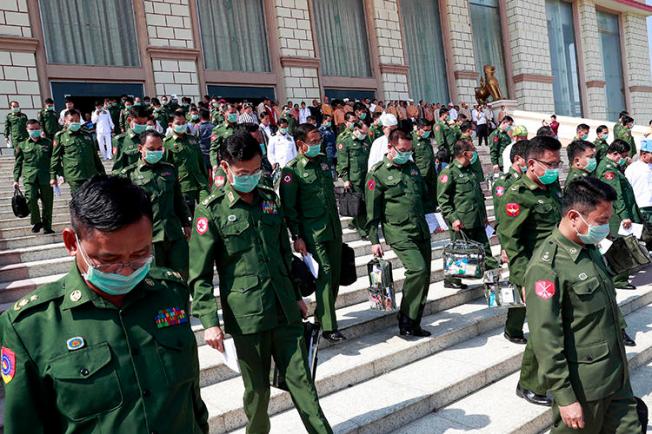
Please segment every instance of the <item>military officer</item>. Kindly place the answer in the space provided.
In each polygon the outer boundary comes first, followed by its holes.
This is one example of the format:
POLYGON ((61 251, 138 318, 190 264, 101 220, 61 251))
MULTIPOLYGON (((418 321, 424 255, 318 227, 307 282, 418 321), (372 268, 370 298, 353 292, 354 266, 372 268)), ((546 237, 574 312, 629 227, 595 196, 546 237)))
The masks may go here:
POLYGON ((30 138, 16 145, 16 157, 13 174, 14 178, 14 188, 18 187, 21 174, 23 178, 23 184, 30 211, 30 221, 33 226, 32 233, 38 233, 43 227, 45 235, 54 233, 52 228, 53 190, 49 183, 50 163, 52 152, 52 143, 48 138, 43 138, 40 123, 36 120, 32 119, 27 122, 27 130, 30 138), (41 199, 42 213, 39 212, 38 201, 39 197, 41 199))
POLYGON ((446 149, 451 156, 452 150, 453 143, 447 143, 448 131, 449 127, 447 122, 449 118, 448 109, 443 106, 439 111, 439 115, 437 120, 433 127, 434 134, 435 144, 439 150, 446 149))
POLYGON ((587 141, 589 136, 590 128, 587 124, 582 123, 576 126, 576 135, 574 139, 575 140, 580 140, 587 141))
POLYGON ((363 200, 358 216, 354 217, 349 228, 357 230, 359 234, 363 239, 367 239, 366 225, 367 221, 366 212, 366 207, 364 204, 364 187, 368 170, 368 162, 371 145, 368 135, 368 128, 366 124, 362 123, 355 123, 352 135, 347 138, 338 144, 337 155, 337 170, 338 174, 343 181, 345 189, 361 195, 363 200))
POLYGON ((56 134, 54 143, 50 167, 50 185, 54 186, 58 185, 57 175, 62 175, 70 187, 72 195, 86 180, 97 174, 104 174, 105 170, 99 157, 96 146, 89 135, 81 131, 80 114, 75 108, 64 113, 65 128, 56 134))
POLYGON ((596 150, 596 158, 597 162, 599 164, 606 155, 607 150, 609 143, 608 144, 609 131, 607 125, 602 125, 596 128, 596 138, 594 142, 596 150))
POLYGON ((381 120, 382 112, 372 112, 373 121, 369 129, 369 135, 372 142, 383 135, 383 129, 381 120))
POLYGON ((427 201, 425 187, 418 168, 412 160, 412 145, 411 138, 401 130, 394 130, 389 137, 389 150, 383 160, 375 164, 369 172, 366 183, 367 229, 372 246, 372 254, 377 257, 383 257, 383 251, 378 234, 378 227, 381 223, 386 243, 394 250, 406 270, 402 301, 398 318, 400 336, 430 337, 430 332, 421 328, 421 321, 426 303, 430 280, 431 264, 431 237, 425 218, 423 204, 427 201))
POLYGON ((597 169, 596 150, 595 145, 592 143, 582 139, 580 140, 576 139, 567 146, 567 152, 570 168, 565 181, 565 189, 574 180, 580 177, 584 177, 592 174, 597 169))
MULTIPOLYGON (((535 136, 529 143, 526 159, 527 163, 527 170, 523 176, 512 184, 503 197, 501 206, 497 211, 499 221, 498 232, 501 243, 509 262, 510 282, 520 288, 525 287, 524 274, 532 253, 554 229, 561 219, 560 208, 561 193, 558 181, 559 169, 561 165, 560 152, 561 144, 557 139, 547 136, 535 136)), ((517 394, 531 403, 550 406, 552 401, 546 396, 546 387, 540 383, 537 373, 538 365, 531 347, 532 342, 528 341, 523 357, 520 379, 517 388, 517 394)), ((526 341, 522 331, 525 314, 524 309, 509 309, 513 312, 509 318, 510 323, 506 325, 504 337, 512 342, 521 344, 526 341)))
POLYGON ((193 315, 197 316, 205 329, 204 336, 206 343, 213 348, 223 351, 224 334, 219 326, 218 307, 213 291, 213 270, 215 265, 219 275, 221 303, 225 332, 233 336, 245 389, 244 395, 245 411, 248 419, 247 432, 256 433, 270 432, 270 423, 267 411, 270 394, 270 365, 272 356, 285 376, 290 393, 308 433, 332 433, 332 429, 322 412, 308 366, 301 317, 307 315, 307 307, 289 277, 292 254, 280 202, 274 191, 260 184, 262 155, 259 144, 249 133, 238 133, 227 139, 221 149, 223 159, 220 163, 227 175, 227 182, 223 188, 216 189, 197 207, 190 244, 191 260, 189 284, 193 298, 193 315))
POLYGON ((165 139, 164 143, 165 153, 165 160, 173 164, 177 168, 182 194, 192 216, 194 213, 195 206, 208 192, 208 177, 206 168, 198 141, 195 136, 189 135, 184 113, 178 110, 174 114, 172 126, 173 130, 173 134, 165 139))
POLYGON ((337 149, 340 149, 339 145, 343 143, 347 138, 351 136, 354 129, 354 125, 359 121, 355 113, 356 112, 347 112, 344 116, 345 121, 344 126, 341 132, 337 135, 336 140, 337 149))
POLYGON ((148 110, 143 107, 138 107, 133 108, 127 120, 128 129, 125 132, 114 137, 112 143, 113 151, 115 155, 114 163, 112 168, 113 174, 118 174, 123 169, 139 161, 141 154, 139 151, 139 147, 141 140, 141 134, 145 132, 147 128, 147 123, 150 116, 148 110))
MULTIPOLYGON (((475 132, 473 123, 469 121, 463 121, 460 126, 460 140, 463 140, 473 142, 474 138, 474 132, 475 132)), ((479 183, 485 180, 484 173, 482 166, 482 163, 478 157, 473 164, 472 162, 471 168, 476 175, 479 183)))
POLYGON ((15 149, 19 142, 29 139, 26 126, 28 120, 27 115, 21 112, 20 104, 16 101, 10 101, 10 111, 7 115, 4 127, 4 135, 7 143, 11 142, 12 145, 15 149))
POLYGON ((489 143, 491 162, 493 166, 494 173, 502 172, 502 153, 507 146, 511 144, 512 140, 509 134, 509 132, 513 123, 513 118, 507 114, 501 121, 499 126, 490 134, 488 139, 489 143))
POLYGON ((127 97, 124 102, 124 106, 120 113, 119 122, 120 132, 122 133, 126 132, 129 127, 129 123, 128 119, 131 114, 134 105, 134 101, 132 97, 127 97))
POLYGON ((492 195, 496 220, 497 220, 497 228, 500 223, 498 211, 501 208, 503 199, 505 194, 514 182, 522 177, 526 173, 527 169, 526 159, 529 140, 520 140, 511 147, 510 156, 511 165, 508 172, 500 175, 493 184, 492 189, 492 195))
POLYGON ((119 126, 121 109, 115 97, 111 97, 110 99, 109 97, 109 103, 107 107, 107 109, 110 113, 113 124, 119 126))
POLYGON ((51 141, 54 139, 55 134, 59 131, 61 127, 58 122, 58 117, 55 110, 54 102, 52 98, 48 98, 44 100, 45 104, 43 109, 39 112, 38 116, 38 120, 41 126, 42 131, 45 137, 51 141))
MULTIPOLYGON (((482 189, 471 167, 472 162, 478 159, 478 155, 472 142, 460 140, 454 145, 454 160, 441 173, 438 178, 437 191, 437 200, 443 216, 446 220, 450 229, 450 236, 453 242, 462 236, 483 244, 485 252, 485 264, 487 269, 494 269, 499 267, 498 263, 493 257, 485 229, 488 224, 488 220, 484 202, 484 195, 482 189)), ((446 275, 443 286, 450 288, 466 288, 461 279, 446 275)))
POLYGON ((155 122, 156 122, 164 129, 168 128, 169 118, 170 114, 166 107, 162 105, 158 98, 152 98, 151 101, 153 110, 152 111, 152 116, 155 122))
POLYGON ((211 101, 210 111, 211 121, 214 125, 221 125, 224 121, 224 117, 221 109, 221 105, 216 98, 212 98, 211 101))
POLYGON ((141 157, 139 161, 121 170, 120 175, 128 178, 146 192, 152 203, 153 217, 153 249, 154 259, 157 266, 170 268, 180 273, 186 280, 188 276, 188 245, 187 240, 190 236, 191 216, 187 206, 182 195, 176 168, 171 164, 162 160, 164 154, 163 145, 163 136, 155 131, 147 131, 140 135, 141 142, 138 147, 141 157))
POLYGON ((208 413, 199 393, 199 366, 196 341, 189 322, 188 289, 179 274, 163 268, 151 268, 152 210, 145 193, 124 178, 96 176, 77 191, 70 204, 72 226, 63 231, 63 242, 68 253, 75 258, 69 272, 58 281, 48 284, 21 299, 5 311, 0 320, 2 375, 4 382, 4 432, 8 434, 89 432, 120 433, 170 432, 175 433, 208 433, 208 413))
MULTIPOLYGON (((346 338, 338 330, 335 305, 336 298, 339 291, 342 241, 342 231, 335 199, 332 174, 325 157, 321 152, 321 135, 316 127, 310 124, 301 124, 295 130, 294 137, 300 154, 282 169, 279 192, 284 215, 294 243, 294 250, 304 255, 311 253, 320 266, 316 284, 316 316, 322 328, 324 337, 331 342, 340 342, 346 338)), ((366 161, 361 164, 366 168, 366 161)))
POLYGON ((608 235, 612 204, 617 198, 614 189, 593 177, 582 177, 567 186, 562 202, 563 217, 559 225, 536 249, 525 274, 528 314, 532 347, 539 363, 539 371, 545 385, 551 392, 553 399, 553 434, 578 432, 587 433, 641 433, 642 429, 636 409, 637 405, 630 383, 627 357, 619 328, 620 314, 611 278, 596 244, 608 235))
POLYGON ((627 114, 623 114, 621 118, 619 123, 614 126, 614 135, 616 140, 622 140, 628 143, 630 147, 629 151, 628 158, 632 158, 636 155, 637 151, 635 142, 633 137, 631 131, 634 125, 634 119, 627 114))
POLYGON ((219 168, 219 150, 225 140, 233 134, 237 125, 238 115, 236 108, 234 105, 229 104, 226 110, 225 118, 225 122, 216 125, 212 132, 211 138, 210 157, 211 165, 213 169, 214 178, 219 168))
POLYGON ((417 121, 417 129, 412 134, 412 138, 414 153, 414 160, 418 167, 426 189, 426 193, 427 201, 424 205, 424 210, 427 214, 435 212, 437 205, 437 177, 435 167, 435 159, 433 147, 431 143, 432 126, 432 122, 422 118, 417 121))

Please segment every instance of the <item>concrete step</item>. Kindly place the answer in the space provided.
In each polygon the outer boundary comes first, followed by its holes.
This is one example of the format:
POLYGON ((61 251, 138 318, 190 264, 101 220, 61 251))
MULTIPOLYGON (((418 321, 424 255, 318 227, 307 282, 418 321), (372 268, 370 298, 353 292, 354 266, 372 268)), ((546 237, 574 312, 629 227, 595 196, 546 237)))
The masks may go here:
MULTIPOLYGON (((0 219, 0 229, 10 229, 15 227, 19 224, 26 224, 31 226, 29 217, 22 219, 15 217, 12 211, 10 218, 0 219)), ((67 205, 64 207, 60 207, 61 211, 53 212, 52 219, 53 223, 66 223, 70 219, 68 210, 67 205)))
MULTIPOLYGON (((0 206, 0 222, 4 223, 13 221, 14 222, 20 220, 13 213, 10 202, 4 204, 7 206, 0 206)), ((68 203, 56 203, 53 207, 53 215, 64 215, 69 216, 68 207, 68 203)), ((9 226, 15 226, 15 224, 9 226)))
POLYGON ((66 255, 66 251, 62 242, 45 244, 17 249, 4 250, 0 251, 0 266, 52 259, 60 258, 66 255))
POLYGON ((0 240, 0 251, 3 250, 16 249, 55 243, 61 241, 61 231, 65 225, 61 226, 56 224, 53 227, 55 234, 44 234, 41 232, 37 234, 32 234, 30 229, 29 235, 24 235, 1 239, 0 240))
MULTIPOLYGON (((15 227, 8 228, 4 228, 0 229, 0 241, 6 241, 15 238, 33 235, 32 226, 29 222, 29 217, 20 220, 15 227), (28 225, 20 225, 23 222, 28 225)), ((52 225, 52 229, 56 232, 63 230, 69 223, 67 222, 57 222, 52 225)), ((0 248, 6 248, 1 243, 0 248)), ((43 236, 42 232, 36 235, 43 236)))

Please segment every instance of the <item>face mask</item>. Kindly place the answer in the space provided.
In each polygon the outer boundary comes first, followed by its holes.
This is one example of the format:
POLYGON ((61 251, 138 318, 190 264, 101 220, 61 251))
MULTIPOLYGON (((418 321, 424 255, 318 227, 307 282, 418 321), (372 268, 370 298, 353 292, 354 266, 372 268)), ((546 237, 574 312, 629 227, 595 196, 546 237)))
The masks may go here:
POLYGON ((147 131, 157 130, 156 129, 156 127, 152 125, 147 125, 146 130, 147 131))
POLYGON ((321 151, 321 143, 317 143, 319 144, 312 145, 308 145, 308 149, 304 152, 304 155, 309 158, 313 158, 317 156, 321 151))
POLYGON ((607 141, 609 136, 608 134, 604 134, 602 137, 603 140, 606 141, 607 141))
POLYGON ((596 158, 587 158, 587 162, 585 168, 584 166, 584 170, 590 173, 591 173, 595 170, 597 166, 597 162, 596 158))
POLYGON ((424 139, 428 139, 430 137, 431 133, 431 131, 424 131, 422 134, 422 138, 424 139))
POLYGON ((168 104, 168 101, 167 100, 163 100, 160 102, 164 105, 168 104))
POLYGON ((229 113, 227 117, 227 120, 229 123, 233 123, 237 122, 238 116, 236 113, 229 113))
POLYGON ((81 123, 77 122, 72 122, 68 125, 68 129, 72 132, 77 132, 81 127, 81 123))
POLYGON ((163 150, 146 150, 144 158, 145 161, 150 164, 155 164, 159 162, 162 159, 163 155, 163 150))
POLYGON ((220 105, 216 102, 214 102, 211 104, 213 108, 218 108, 219 106, 220 105))
POLYGON ((192 115, 191 116, 191 120, 195 121, 199 120, 199 115, 195 114, 194 114, 192 115))
POLYGON ((255 189, 261 178, 263 172, 259 171, 254 174, 238 176, 232 173, 232 179, 233 177, 232 185, 234 189, 240 192, 245 193, 249 193, 255 189))
POLYGON ((287 134, 288 130, 287 128, 279 128, 279 132, 284 135, 287 134))
POLYGON ((406 163, 410 159, 412 155, 412 151, 403 152, 396 150, 396 153, 392 161, 396 164, 398 165, 402 165, 406 163))
POLYGON ((558 178, 559 173, 559 169, 546 169, 544 175, 538 177, 539 181, 544 185, 548 185, 554 183, 558 178))
POLYGON ((527 166, 519 166, 519 168, 522 174, 525 174, 527 172, 528 168, 527 166))
POLYGON ((362 120, 366 119, 367 115, 366 113, 363 113, 359 115, 359 119, 362 120))
POLYGON ((618 165, 622 166, 626 165, 627 161, 625 158, 620 158, 618 161, 618 165))
POLYGON ((580 137, 581 140, 587 140, 588 138, 588 134, 582 134, 580 137))
POLYGON ((125 107, 125 111, 128 111, 132 109, 132 106, 130 105, 126 105, 125 107))
POLYGON ((30 137, 35 139, 40 138, 41 134, 41 130, 40 129, 38 130, 29 130, 29 135, 30 137))
POLYGON ((330 128, 332 124, 331 122, 327 122, 323 124, 325 126, 323 127, 330 128))
POLYGON ((474 151, 470 160, 471 165, 472 164, 475 164, 478 160, 478 155, 477 151, 474 151))
POLYGON ((260 143, 259 145, 261 149, 261 151, 264 157, 266 154, 266 148, 264 143, 260 143))
POLYGON ((136 102, 132 105, 137 107, 142 105, 141 104, 140 102, 136 102))
POLYGON ((11 112, 14 113, 19 113, 21 111, 20 107, 15 107, 11 109, 11 112))
POLYGON ((609 235, 610 231, 609 224, 597 225, 589 225, 586 221, 578 211, 578 214, 582 221, 588 226, 588 230, 586 234, 581 234, 577 231, 578 238, 585 244, 597 244, 609 235))
POLYGON ((139 135, 146 131, 147 127, 147 125, 145 124, 135 124, 132 126, 132 130, 135 134, 139 135))
POLYGON ((45 108, 50 111, 54 111, 55 110, 54 106, 50 105, 49 105, 45 108))
POLYGON ((174 132, 178 134, 185 134, 187 130, 187 128, 186 124, 183 124, 179 125, 174 125, 174 132))

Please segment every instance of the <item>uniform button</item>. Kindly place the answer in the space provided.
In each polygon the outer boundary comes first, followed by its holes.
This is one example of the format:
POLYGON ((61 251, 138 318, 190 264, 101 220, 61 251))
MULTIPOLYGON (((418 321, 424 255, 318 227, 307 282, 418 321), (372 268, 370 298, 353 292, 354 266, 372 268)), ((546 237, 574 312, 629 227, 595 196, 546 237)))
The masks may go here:
POLYGON ((591 355, 588 355, 587 357, 587 361, 591 362, 593 359, 591 355))
POLYGON ((146 398, 150 396, 151 394, 151 393, 149 389, 144 389, 142 393, 143 397, 147 397, 146 398))
POLYGON ((80 374, 83 376, 88 376, 89 374, 89 370, 86 368, 81 368, 80 370, 80 374))

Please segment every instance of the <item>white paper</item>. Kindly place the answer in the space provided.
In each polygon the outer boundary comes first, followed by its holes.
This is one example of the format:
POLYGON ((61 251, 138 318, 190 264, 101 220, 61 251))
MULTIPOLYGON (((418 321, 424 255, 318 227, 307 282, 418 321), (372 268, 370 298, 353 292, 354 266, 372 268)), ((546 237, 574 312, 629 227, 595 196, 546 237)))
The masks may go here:
POLYGON ((503 304, 514 304, 515 300, 514 299, 514 295, 513 291, 511 287, 502 287, 501 290, 501 300, 503 304))
POLYGON ((620 235, 626 236, 632 234, 638 239, 641 239, 642 236, 643 226, 642 224, 632 223, 629 229, 625 229, 623 225, 623 222, 621 222, 618 233, 620 235))
POLYGON ((435 213, 435 217, 439 226, 441 230, 448 230, 449 228, 446 222, 441 213, 435 213))
POLYGON ((434 213, 430 213, 425 215, 426 221, 428 225, 430 233, 434 233, 439 229, 439 225, 436 218, 434 213))
POLYGON ((486 225, 485 230, 487 238, 489 239, 494 235, 495 231, 495 229, 490 225, 486 225))
POLYGON ((603 255, 607 252, 613 243, 609 240, 607 239, 603 239, 598 245, 600 253, 603 255))
POLYGON ((317 262, 310 253, 306 253, 308 254, 302 258, 305 264, 308 268, 315 279, 317 279, 319 270, 319 265, 317 262))
POLYGON ((233 338, 229 339, 224 339, 224 353, 221 353, 224 361, 225 365, 232 370, 240 374, 240 371, 236 349, 233 338))

